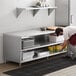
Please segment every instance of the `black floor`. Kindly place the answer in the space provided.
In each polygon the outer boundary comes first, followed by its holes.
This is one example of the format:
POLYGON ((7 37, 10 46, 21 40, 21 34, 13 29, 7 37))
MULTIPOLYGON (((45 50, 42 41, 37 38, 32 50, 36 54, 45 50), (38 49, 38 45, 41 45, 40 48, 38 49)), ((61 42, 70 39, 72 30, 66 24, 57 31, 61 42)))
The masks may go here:
POLYGON ((3 73, 13 76, 44 76, 42 75, 47 74, 61 69, 66 68, 73 65, 76 65, 76 59, 72 60, 71 58, 60 56, 62 57, 56 57, 58 56, 54 57, 50 57, 49 59, 44 59, 39 61, 39 60, 35 62, 36 61, 32 62, 28 63, 28 64, 26 63, 27 66, 22 67, 17 69, 5 72, 3 73), (30 65, 28 65, 29 63, 30 65), (31 63, 32 63, 33 64, 31 64, 31 63))

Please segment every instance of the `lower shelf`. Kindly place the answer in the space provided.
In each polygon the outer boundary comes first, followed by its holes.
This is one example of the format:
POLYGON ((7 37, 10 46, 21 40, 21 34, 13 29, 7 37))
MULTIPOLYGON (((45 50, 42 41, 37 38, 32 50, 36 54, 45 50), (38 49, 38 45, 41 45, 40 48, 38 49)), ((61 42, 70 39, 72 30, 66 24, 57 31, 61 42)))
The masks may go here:
POLYGON ((35 60, 47 57, 52 56, 54 56, 60 54, 66 53, 68 51, 63 51, 54 53, 50 53, 49 51, 47 52, 45 54, 45 52, 38 55, 39 56, 34 58, 32 57, 25 58, 20 62, 22 63, 35 60))

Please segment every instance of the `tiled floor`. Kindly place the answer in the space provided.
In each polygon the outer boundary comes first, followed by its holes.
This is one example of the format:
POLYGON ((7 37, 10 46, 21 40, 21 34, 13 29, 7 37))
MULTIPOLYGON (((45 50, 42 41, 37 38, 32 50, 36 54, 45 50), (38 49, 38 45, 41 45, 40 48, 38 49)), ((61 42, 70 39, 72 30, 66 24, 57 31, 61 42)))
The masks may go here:
MULTIPOLYGON (((76 65, 70 67, 57 71, 55 71, 55 72, 44 75, 45 76, 76 76, 76 65)), ((0 64, 0 76, 9 76, 5 74, 2 73, 5 71, 11 70, 19 67, 18 64, 12 63, 9 63, 5 64, 0 64)))
POLYGON ((76 65, 69 67, 55 72, 45 75, 43 76, 76 76, 76 65))

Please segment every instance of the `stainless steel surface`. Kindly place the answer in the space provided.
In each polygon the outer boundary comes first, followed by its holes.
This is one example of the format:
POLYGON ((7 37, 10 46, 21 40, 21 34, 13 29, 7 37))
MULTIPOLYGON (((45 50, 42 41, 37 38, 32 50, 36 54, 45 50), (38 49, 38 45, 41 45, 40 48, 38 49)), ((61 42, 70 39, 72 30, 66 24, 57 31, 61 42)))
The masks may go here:
POLYGON ((70 17, 69 19, 70 15, 69 17, 70 9, 69 10, 70 6, 70 0, 54 0, 57 2, 55 2, 57 7, 59 8, 56 9, 56 13, 55 17, 56 15, 55 24, 58 25, 65 25, 65 26, 69 25, 69 21, 70 17))

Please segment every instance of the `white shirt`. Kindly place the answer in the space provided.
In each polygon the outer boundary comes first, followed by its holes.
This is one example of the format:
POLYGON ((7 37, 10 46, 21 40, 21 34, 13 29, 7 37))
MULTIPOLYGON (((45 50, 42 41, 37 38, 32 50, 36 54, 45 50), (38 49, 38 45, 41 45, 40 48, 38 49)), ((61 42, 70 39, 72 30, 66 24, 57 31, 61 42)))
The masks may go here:
POLYGON ((68 26, 63 29, 64 40, 68 40, 72 35, 76 33, 76 26, 68 26))

